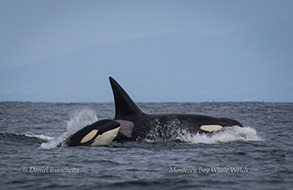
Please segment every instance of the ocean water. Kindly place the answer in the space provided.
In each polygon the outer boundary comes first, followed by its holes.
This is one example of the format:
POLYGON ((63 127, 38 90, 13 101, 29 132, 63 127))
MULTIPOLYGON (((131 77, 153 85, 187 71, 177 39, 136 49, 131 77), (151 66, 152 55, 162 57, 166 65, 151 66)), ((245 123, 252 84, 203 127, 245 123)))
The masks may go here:
POLYGON ((98 120, 114 117, 114 103, 41 103, 19 102, 0 102, 0 140, 1 144, 0 155, 0 181, 1 189, 123 189, 131 190, 142 189, 243 189, 292 189, 293 183, 293 143, 292 139, 293 115, 293 103, 264 103, 260 102, 228 103, 141 103, 137 104, 145 113, 187 113, 202 114, 220 117, 229 117, 237 120, 244 124, 244 128, 236 127, 227 129, 212 135, 200 134, 191 134, 183 130, 172 131, 172 138, 168 140, 162 139, 153 131, 149 134, 150 138, 137 142, 113 143, 109 146, 99 147, 69 147, 65 146, 57 147, 57 144, 62 143, 66 137, 81 128, 98 120))

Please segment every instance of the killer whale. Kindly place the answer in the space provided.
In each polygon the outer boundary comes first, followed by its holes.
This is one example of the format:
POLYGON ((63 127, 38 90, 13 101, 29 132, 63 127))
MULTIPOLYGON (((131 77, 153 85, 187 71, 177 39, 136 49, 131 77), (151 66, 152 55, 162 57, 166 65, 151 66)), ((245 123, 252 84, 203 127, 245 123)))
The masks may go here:
POLYGON ((94 123, 83 128, 75 133, 69 137, 67 139, 65 144, 68 146, 100 146, 109 145, 117 135, 120 128, 120 123, 113 120, 107 119, 103 120, 100 120, 94 123))
POLYGON ((202 133, 202 132, 207 133, 218 131, 224 127, 233 126, 237 126, 244 127, 241 123, 235 120, 228 118, 221 118, 203 115, 189 114, 147 114, 141 111, 126 92, 114 78, 110 77, 109 78, 112 89, 115 103, 115 115, 114 120, 120 123, 120 129, 117 136, 114 140, 117 141, 133 141, 145 139, 149 135, 150 131, 155 129, 159 136, 163 139, 167 139, 171 136, 172 129, 176 128, 185 129, 191 133, 195 134, 199 132, 202 133))

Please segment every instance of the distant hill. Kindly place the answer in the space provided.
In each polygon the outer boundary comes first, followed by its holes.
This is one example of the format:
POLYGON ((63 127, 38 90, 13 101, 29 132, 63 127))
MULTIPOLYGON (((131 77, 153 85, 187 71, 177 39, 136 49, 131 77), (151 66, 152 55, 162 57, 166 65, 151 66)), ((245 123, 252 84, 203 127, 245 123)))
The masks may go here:
POLYGON ((0 70, 0 101, 58 101, 67 102, 92 101, 96 102, 113 101, 111 90, 108 80, 108 76, 112 76, 120 82, 136 101, 214 101, 242 101, 247 99, 262 101, 293 101, 292 91, 293 87, 292 79, 293 73, 293 48, 292 27, 287 21, 253 31, 241 32, 225 36, 208 36, 189 34, 173 34, 140 38, 111 44, 100 44, 86 47, 79 50, 61 55, 48 57, 36 63, 0 70))

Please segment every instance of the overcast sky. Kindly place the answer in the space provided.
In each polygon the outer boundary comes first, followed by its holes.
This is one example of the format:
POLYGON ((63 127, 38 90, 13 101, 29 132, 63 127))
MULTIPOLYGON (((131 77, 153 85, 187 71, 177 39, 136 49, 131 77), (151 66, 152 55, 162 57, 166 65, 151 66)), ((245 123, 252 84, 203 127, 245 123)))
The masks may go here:
MULTIPOLYGON (((51 55, 57 56, 76 51, 91 45, 120 42, 150 36, 157 36, 169 34, 198 34, 210 37, 227 36, 238 33, 253 31, 282 22, 289 22, 288 27, 292 29, 293 11, 293 0, 287 0, 166 0, 125 0, 117 1, 106 0, 102 1, 96 0, 65 0, 61 1, 57 0, 44 1, 36 0, 0 0, 0 70, 26 64, 36 63, 51 55)), ((278 73, 287 72, 286 77, 278 79, 279 84, 286 81, 286 97, 293 89, 293 83, 285 64, 283 64, 282 69, 278 73)), ((8 94, 11 90, 0 86, 0 94, 8 94)), ((149 63, 149 67, 156 67, 158 63, 149 63)), ((264 67, 254 67, 255 63, 247 67, 260 68, 264 67)), ((210 78, 210 83, 218 79, 210 78)), ((284 63, 293 64, 284 59, 284 63)), ((284 101, 278 97, 275 101, 284 101)), ((275 70, 276 66, 267 70, 275 70)), ((287 44, 283 47, 293 47, 287 44)), ((199 68, 188 68, 197 70, 199 68)), ((124 73, 130 71, 125 69, 124 73)), ((228 66, 223 65, 223 69, 228 66)), ((246 99, 244 97, 238 101, 246 99)))
POLYGON ((289 0, 185 0, 172 1, 172 0, 163 1, 152 0, 142 1, 137 0, 127 1, 106 1, 92 0, 78 1, 74 0, 66 1, 52 0, 48 1, 30 0, 0 0, 0 55, 0 69, 23 64, 27 64, 36 62, 49 55, 57 55, 73 51, 85 46, 102 43, 115 42, 145 36, 153 36, 162 34, 177 33, 188 33, 210 35, 220 35, 227 34, 239 31, 246 31, 255 28, 268 25, 283 20, 293 18, 293 1, 289 0))

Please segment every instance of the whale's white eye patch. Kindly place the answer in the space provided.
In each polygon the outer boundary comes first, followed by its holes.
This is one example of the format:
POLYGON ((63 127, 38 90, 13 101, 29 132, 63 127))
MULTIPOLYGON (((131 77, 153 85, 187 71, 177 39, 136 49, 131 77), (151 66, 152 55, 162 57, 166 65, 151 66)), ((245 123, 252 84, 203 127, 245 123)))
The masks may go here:
POLYGON ((223 128, 222 127, 221 125, 203 125, 199 128, 203 131, 208 132, 212 132, 217 131, 223 128))
POLYGON ((85 143, 89 141, 97 134, 98 130, 96 129, 93 130, 85 136, 82 138, 81 143, 85 143))
POLYGON ((109 145, 117 135, 119 131, 120 127, 117 127, 117 128, 107 131, 102 134, 97 136, 94 140, 94 142, 90 145, 93 146, 100 146, 109 145))

